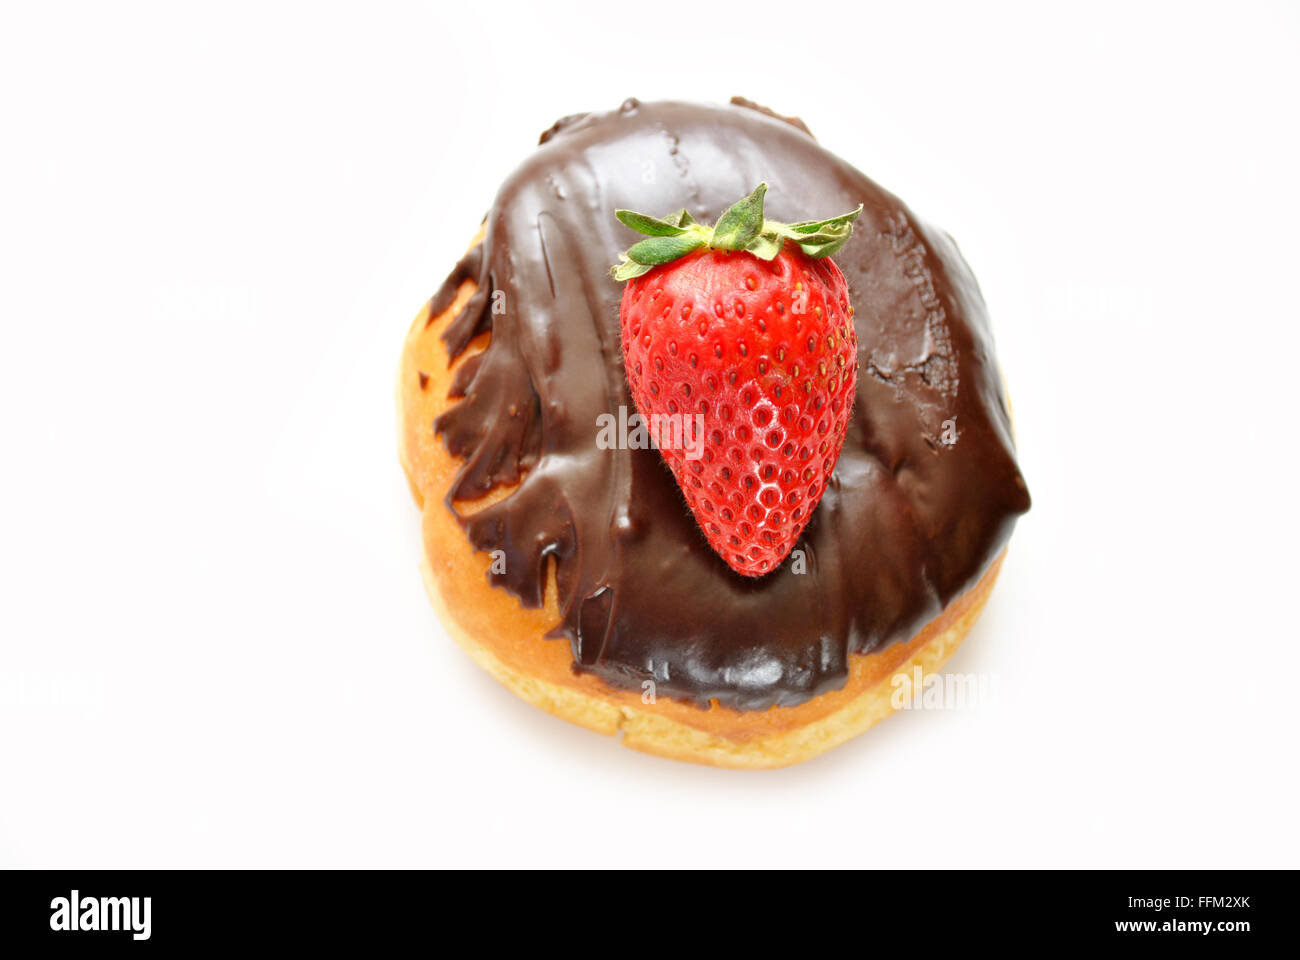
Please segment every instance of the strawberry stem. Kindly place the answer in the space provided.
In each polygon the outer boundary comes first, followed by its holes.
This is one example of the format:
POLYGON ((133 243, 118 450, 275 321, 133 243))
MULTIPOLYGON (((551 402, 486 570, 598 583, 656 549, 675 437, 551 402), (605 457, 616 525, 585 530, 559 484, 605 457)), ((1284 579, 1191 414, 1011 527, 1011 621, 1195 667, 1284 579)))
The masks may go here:
POLYGON ((851 212, 827 219, 786 224, 764 218, 764 199, 768 187, 764 181, 751 193, 728 208, 712 227, 697 223, 685 209, 658 218, 623 209, 615 210, 616 219, 646 237, 620 255, 620 263, 610 269, 615 280, 623 281, 646 274, 655 267, 672 262, 695 251, 705 248, 749 253, 763 260, 771 260, 778 255, 787 240, 797 243, 806 255, 817 258, 830 256, 842 248, 852 234, 853 222, 863 209, 861 204, 851 212))

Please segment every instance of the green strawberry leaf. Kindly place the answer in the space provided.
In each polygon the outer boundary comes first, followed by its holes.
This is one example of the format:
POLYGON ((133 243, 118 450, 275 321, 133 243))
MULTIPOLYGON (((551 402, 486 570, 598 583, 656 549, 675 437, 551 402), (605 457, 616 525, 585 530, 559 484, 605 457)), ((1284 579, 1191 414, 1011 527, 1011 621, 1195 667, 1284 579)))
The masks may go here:
POLYGON ((621 282, 643 275, 654 268, 650 265, 637 263, 629 259, 625 253, 620 255, 621 262, 612 268, 611 273, 614 279, 621 282))
MULTIPOLYGON (((628 210, 620 209, 615 211, 616 218, 625 225, 638 232, 650 236, 679 236, 685 232, 684 226, 672 220, 677 214, 661 219, 628 210)), ((681 210, 680 214, 685 214, 685 210, 681 210)))
POLYGON ((767 189, 767 183, 763 182, 748 196, 737 202, 725 211, 714 226, 713 237, 710 245, 717 249, 742 250, 762 232, 764 224, 763 211, 763 199, 767 189))
POLYGON ((814 233, 823 228, 851 224, 863 210, 863 205, 859 204, 857 208, 849 213, 819 221, 804 221, 790 224, 790 229, 796 233, 814 233))
POLYGON ((765 261, 773 260, 782 250, 786 237, 775 232, 765 232, 760 234, 745 246, 744 250, 765 261))
POLYGON ((805 244, 820 245, 835 240, 847 239, 851 234, 851 228, 847 225, 837 225, 839 226, 824 227, 816 232, 810 233, 796 233, 792 235, 786 235, 788 239, 792 239, 801 245, 805 244))
POLYGON ((641 241, 629 248, 626 255, 631 260, 643 265, 656 266, 671 262, 706 245, 706 241, 700 237, 690 236, 657 236, 641 241))
POLYGON ((805 254, 813 258, 821 258, 831 256, 840 250, 849 239, 849 234, 823 243, 799 243, 800 247, 805 254))

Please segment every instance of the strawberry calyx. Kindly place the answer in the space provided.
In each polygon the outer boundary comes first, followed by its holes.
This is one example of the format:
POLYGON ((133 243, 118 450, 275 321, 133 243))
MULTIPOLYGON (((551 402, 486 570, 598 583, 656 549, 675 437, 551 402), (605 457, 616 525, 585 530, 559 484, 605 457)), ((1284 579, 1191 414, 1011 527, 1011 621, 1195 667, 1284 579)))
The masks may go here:
POLYGON ((762 181, 753 192, 728 208, 712 227, 697 222, 684 208, 660 218, 624 209, 615 210, 615 215, 620 222, 647 237, 630 247, 610 270, 615 280, 623 281, 644 275, 653 269, 705 248, 749 253, 768 262, 779 254, 787 240, 795 242, 807 256, 815 258, 828 257, 841 249, 852 234, 853 222, 864 208, 861 204, 851 212, 827 219, 786 224, 764 218, 764 197, 769 185, 762 181))

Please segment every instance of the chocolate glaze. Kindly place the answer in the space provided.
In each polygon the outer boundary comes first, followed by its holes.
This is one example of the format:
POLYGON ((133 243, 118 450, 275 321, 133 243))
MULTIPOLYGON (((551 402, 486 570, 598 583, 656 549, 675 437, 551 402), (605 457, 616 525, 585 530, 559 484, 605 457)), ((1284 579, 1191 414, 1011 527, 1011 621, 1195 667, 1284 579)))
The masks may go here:
POLYGON ((659 694, 748 710, 802 702, 846 683, 848 656, 907 639, 982 576, 1030 501, 1016 459, 984 304, 974 279, 950 238, 925 226, 897 199, 818 145, 802 125, 742 101, 722 107, 628 101, 616 112, 567 116, 542 135, 540 147, 504 184, 486 221, 486 238, 461 261, 432 301, 433 315, 448 307, 462 281, 472 278, 479 288, 442 336, 455 357, 479 334, 491 331, 490 344, 459 367, 451 391, 458 401, 433 425, 452 454, 464 460, 447 500, 476 549, 505 551, 505 571, 491 580, 534 608, 542 603, 549 562, 554 560, 561 622, 552 635, 569 639, 576 670, 594 672, 613 685, 635 688, 652 678, 659 694), (788 222, 866 205, 850 242, 835 258, 849 283, 860 350, 860 374, 848 436, 830 485, 801 538, 807 572, 795 573, 791 562, 758 581, 735 574, 708 546, 657 450, 598 450, 597 416, 632 406, 619 349, 619 285, 608 269, 636 238, 614 220, 615 207, 662 213, 684 206, 701 222, 710 222, 762 179, 768 181, 767 215, 788 222), (458 511, 455 504, 518 483, 505 499, 478 511, 458 511))

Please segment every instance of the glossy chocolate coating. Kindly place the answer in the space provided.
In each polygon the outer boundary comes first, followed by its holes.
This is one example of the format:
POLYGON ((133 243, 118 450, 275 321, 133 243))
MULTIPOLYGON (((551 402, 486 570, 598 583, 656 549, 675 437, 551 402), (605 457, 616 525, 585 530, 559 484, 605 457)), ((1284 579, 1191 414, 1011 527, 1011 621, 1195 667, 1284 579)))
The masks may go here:
POLYGON ((505 551, 505 572, 491 579, 529 606, 540 606, 549 564, 555 562, 561 620, 553 636, 568 638, 576 670, 594 672, 613 685, 634 688, 653 679, 657 694, 749 710, 800 703, 846 683, 848 657, 909 638, 980 577, 1006 542, 1030 498, 1018 467, 986 313, 977 284, 950 238, 921 224, 901 202, 822 147, 799 125, 742 101, 723 106, 628 101, 617 111, 566 117, 545 133, 537 151, 505 182, 486 220, 486 238, 459 263, 433 301, 434 315, 447 307, 464 279, 475 280, 478 291, 443 334, 454 357, 477 335, 490 330, 490 345, 459 367, 451 393, 461 399, 433 424, 452 454, 464 461, 447 500, 476 549, 505 551), (684 206, 700 222, 710 222, 762 179, 768 181, 767 216, 787 223, 866 205, 849 244, 834 257, 848 281, 860 350, 860 373, 848 435, 832 480, 799 542, 806 572, 791 562, 757 581, 736 574, 710 549, 657 450, 598 449, 598 415, 632 406, 620 352, 620 287, 608 268, 637 237, 613 218, 616 207, 662 214, 684 206), (518 483, 504 500, 475 512, 455 511, 455 504, 518 483))

